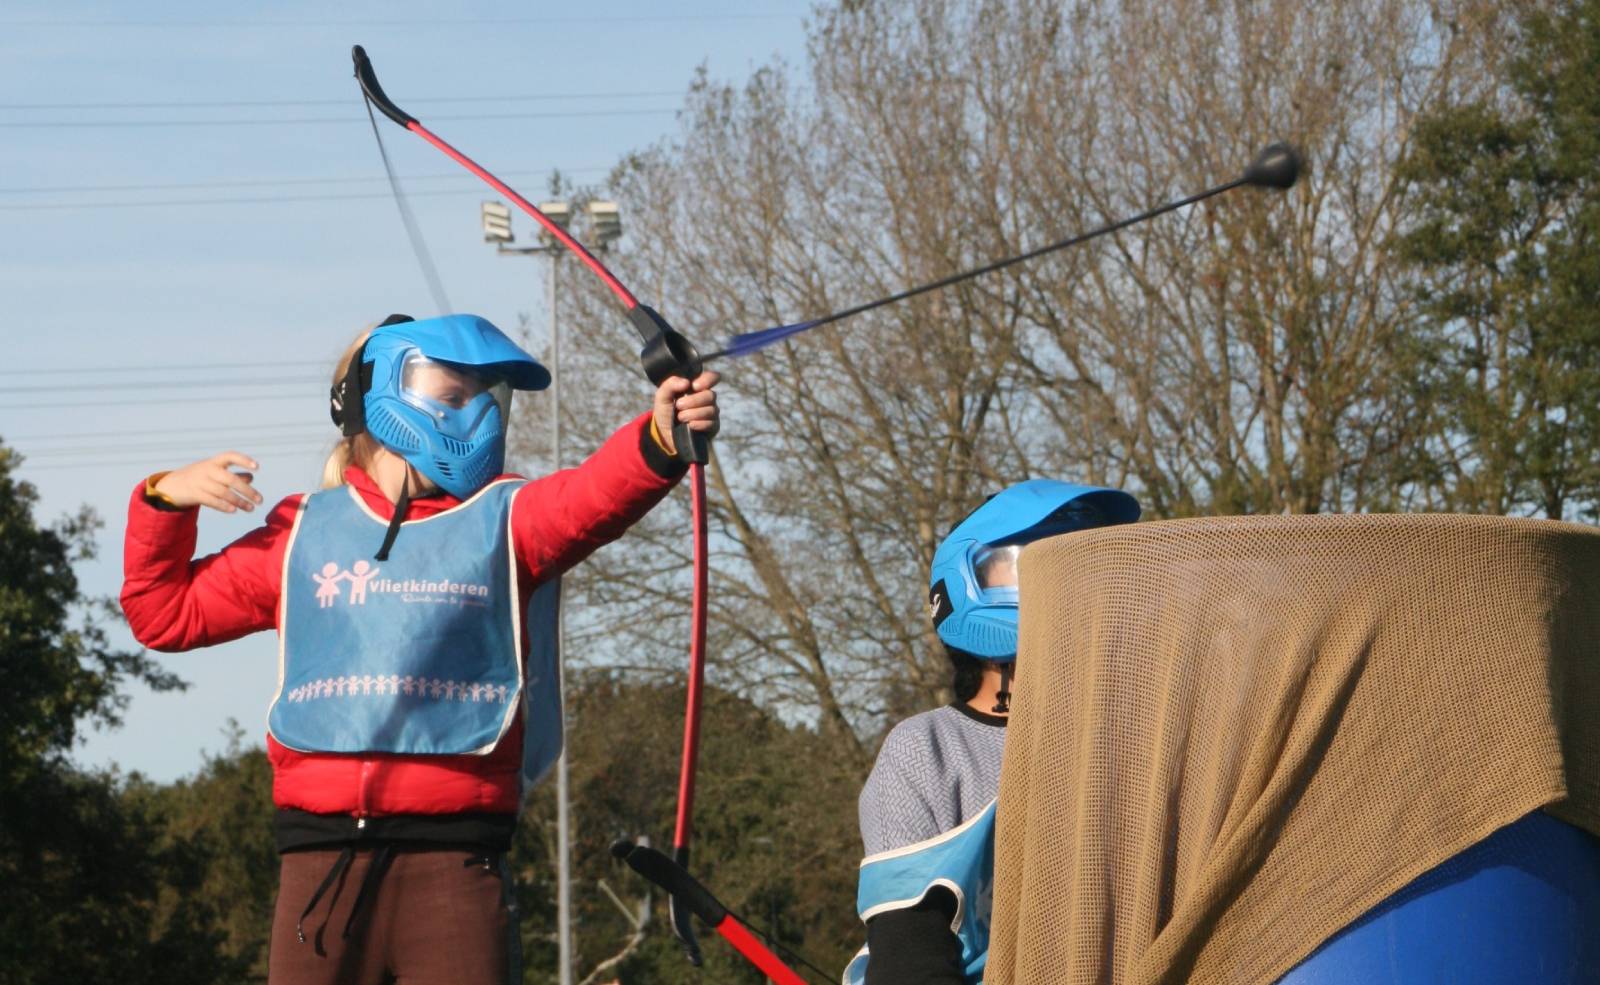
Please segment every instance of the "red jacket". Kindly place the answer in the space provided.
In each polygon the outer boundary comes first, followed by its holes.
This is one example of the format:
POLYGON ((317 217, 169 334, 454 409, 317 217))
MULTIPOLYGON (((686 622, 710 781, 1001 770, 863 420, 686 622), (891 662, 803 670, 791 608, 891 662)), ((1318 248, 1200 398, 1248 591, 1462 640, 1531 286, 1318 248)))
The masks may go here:
MULTIPOLYGON (((294 494, 275 505, 262 525, 213 555, 194 560, 198 509, 171 510, 149 502, 142 484, 133 492, 125 540, 123 606, 135 638, 152 650, 179 651, 230 641, 260 630, 280 628, 281 578, 291 527, 303 496, 294 494)), ((518 809, 523 728, 519 718, 490 754, 453 756, 310 754, 292 751, 268 736, 267 749, 274 771, 273 801, 280 808, 358 816, 455 814, 465 812, 515 813, 518 809)), ((525 612, 529 593, 541 582, 562 573, 623 532, 663 498, 683 471, 653 445, 646 415, 619 430, 581 466, 528 482, 516 495, 512 507, 513 548, 518 564, 519 607, 525 612)), ((380 517, 391 518, 394 507, 365 472, 352 466, 344 477, 380 517)), ((406 519, 419 519, 458 505, 459 499, 441 494, 411 501, 406 519)))

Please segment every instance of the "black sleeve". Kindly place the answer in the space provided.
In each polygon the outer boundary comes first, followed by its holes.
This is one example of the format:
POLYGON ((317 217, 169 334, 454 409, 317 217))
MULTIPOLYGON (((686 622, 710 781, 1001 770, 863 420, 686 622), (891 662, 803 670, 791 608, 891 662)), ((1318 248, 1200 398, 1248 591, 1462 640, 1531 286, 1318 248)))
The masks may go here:
POLYGON ((950 927, 955 914, 956 902, 954 895, 942 887, 936 887, 915 907, 889 911, 867 921, 868 958, 865 985, 966 985, 961 962, 961 943, 950 927))
POLYGON ((652 471, 664 478, 678 478, 688 470, 688 464, 679 459, 669 455, 657 443, 652 434, 650 421, 646 421, 642 430, 640 449, 645 462, 652 471))

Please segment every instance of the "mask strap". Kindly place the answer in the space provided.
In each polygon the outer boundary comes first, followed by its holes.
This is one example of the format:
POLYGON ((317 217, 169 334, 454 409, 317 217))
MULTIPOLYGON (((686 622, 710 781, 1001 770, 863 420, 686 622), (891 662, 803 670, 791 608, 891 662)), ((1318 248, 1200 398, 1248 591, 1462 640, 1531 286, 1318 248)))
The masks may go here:
MULTIPOLYGON (((330 390, 330 415, 335 425, 339 426, 344 436, 352 437, 365 432, 365 393, 371 388, 373 369, 364 359, 365 350, 371 335, 358 348, 344 375, 330 390)), ((374 330, 415 320, 411 316, 395 313, 385 318, 374 330)))
POLYGON ((996 695, 996 702, 992 709, 993 714, 1009 714, 1009 704, 1011 693, 1009 688, 1012 671, 1012 664, 1008 662, 1000 665, 1001 680, 999 689, 996 695))
POLYGON ((408 511, 411 499, 409 490, 410 478, 408 474, 387 529, 381 546, 374 559, 380 561, 386 561, 402 524, 408 511))

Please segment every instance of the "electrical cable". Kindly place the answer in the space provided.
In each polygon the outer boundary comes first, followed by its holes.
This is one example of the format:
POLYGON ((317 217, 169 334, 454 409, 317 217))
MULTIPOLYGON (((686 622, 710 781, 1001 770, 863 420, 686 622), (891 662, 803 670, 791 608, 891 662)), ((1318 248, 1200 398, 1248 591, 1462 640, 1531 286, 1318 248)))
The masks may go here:
POLYGON ((17 367, 13 365, 0 369, 0 376, 15 375, 75 374, 111 372, 121 373, 174 370, 201 370, 319 366, 327 365, 325 360, 296 360, 271 362, 244 362, 197 364, 171 363, 132 365, 121 363, 96 366, 53 367, 17 367))
MULTIPOLYGON (((318 382, 319 378, 307 378, 281 379, 241 378, 194 380, 137 380, 122 382, 95 382, 92 387, 96 391, 194 386, 203 383, 208 386, 234 387, 272 387, 288 385, 307 385, 318 382)), ((4 394, 35 392, 61 392, 61 384, 48 384, 32 386, 6 386, 4 394)))
MULTIPOLYGON (((270 400, 276 403, 283 401, 303 398, 306 391, 298 391, 293 394, 268 394, 256 395, 245 401, 232 400, 215 395, 178 397, 160 397, 103 401, 73 400, 73 407, 109 407, 201 403, 231 407, 247 407, 270 400)), ((0 404, 0 410, 45 410, 59 414, 59 406, 52 404, 43 404, 36 401, 16 404, 0 404)))
MULTIPOLYGON (((174 182, 152 184, 53 186, 0 188, 0 195, 22 195, 76 193, 123 193, 133 191, 179 191, 191 189, 239 188, 332 184, 363 184, 379 181, 378 176, 347 177, 301 177, 270 179, 250 179, 231 181, 174 182)), ((410 182, 443 180, 464 181, 466 177, 457 172, 402 176, 404 180, 410 182)), ((603 174, 611 170, 603 165, 582 168, 560 169, 561 174, 603 174)), ((532 171, 507 172, 518 177, 531 177, 556 173, 554 168, 532 171)))
MULTIPOLYGON (((0 212, 23 212, 66 211, 90 209, 97 210, 157 207, 166 208, 201 205, 266 204, 385 199, 390 197, 390 193, 340 193, 336 194, 269 196, 191 199, 154 200, 131 202, 93 203, 51 203, 16 205, 0 205, 0 212)), ((412 197, 468 196, 472 194, 470 188, 414 192, 412 197)))
POLYGON ((188 427, 166 430, 154 430, 147 428, 129 430, 84 432, 40 435, 4 436, 8 443, 27 441, 58 441, 127 436, 131 437, 158 434, 183 435, 201 433, 234 433, 256 431, 270 431, 306 428, 328 428, 325 417, 321 421, 287 422, 276 424, 264 424, 208 427, 188 427))
MULTIPOLYGON (((46 103, 32 104, 0 103, 0 111, 167 109, 207 108, 277 107, 349 105, 347 99, 308 99, 304 100, 215 100, 77 103, 46 103)), ((431 97, 413 99, 417 103, 447 103, 553 101, 568 99, 635 98, 658 98, 682 96, 681 90, 652 90, 627 92, 547 93, 524 95, 507 95, 431 97)))
MULTIPOLYGON (((0 129, 62 129, 133 128, 211 126, 218 127, 291 125, 299 126, 327 124, 349 125, 354 120, 344 117, 315 117, 311 118, 174 120, 155 120, 133 121, 124 120, 70 121, 0 121, 0 129)), ((478 121, 524 119, 585 119, 598 117, 645 116, 678 113, 681 107, 664 107, 641 109, 566 111, 561 112, 470 114, 439 117, 451 121, 478 121)))

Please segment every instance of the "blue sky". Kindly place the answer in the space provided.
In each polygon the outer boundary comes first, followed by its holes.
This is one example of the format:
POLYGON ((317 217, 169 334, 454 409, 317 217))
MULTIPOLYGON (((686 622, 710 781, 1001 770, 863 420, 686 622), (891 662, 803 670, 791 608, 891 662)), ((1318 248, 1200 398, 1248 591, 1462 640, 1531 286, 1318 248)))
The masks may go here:
MULTIPOLYGON (((740 80, 776 55, 801 65, 807 4, 791 0, 433 5, 398 3, 228 5, 191 3, 71 4, 8 1, 0 10, 0 288, 8 307, 0 326, 0 437, 28 457, 19 474, 39 487, 41 518, 51 519, 89 503, 105 518, 100 558, 78 569, 87 593, 113 596, 120 587, 122 538, 128 493, 142 476, 233 447, 262 461, 257 483, 268 502, 313 487, 333 431, 326 417, 326 374, 339 350, 360 327, 396 310, 428 315, 433 307, 401 225, 351 71, 350 46, 365 45, 390 96, 433 129, 537 201, 556 167, 580 182, 597 182, 622 155, 672 133, 682 94, 702 62, 716 79, 740 80)), ((276 672, 276 639, 268 632, 225 646, 161 658, 194 686, 181 696, 135 693, 122 730, 90 734, 77 758, 169 780, 193 771, 233 717, 259 742, 276 672)), ((389 151, 454 306, 514 327, 519 312, 543 321, 540 265, 497 255, 480 237, 477 203, 494 195, 417 138, 384 122, 389 151)), ((207 513, 201 517, 200 550, 213 551, 257 523, 259 516, 207 513)))

